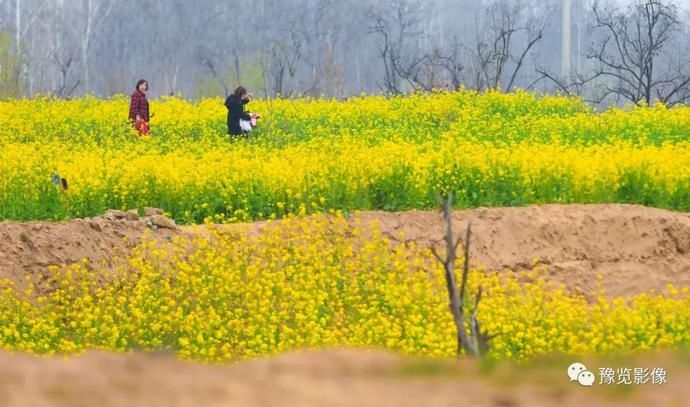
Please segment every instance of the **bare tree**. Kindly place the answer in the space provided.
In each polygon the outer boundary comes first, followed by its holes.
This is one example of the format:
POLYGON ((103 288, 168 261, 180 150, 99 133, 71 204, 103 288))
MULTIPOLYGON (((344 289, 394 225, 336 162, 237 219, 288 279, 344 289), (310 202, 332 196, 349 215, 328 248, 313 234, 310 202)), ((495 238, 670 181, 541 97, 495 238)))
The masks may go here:
MULTIPOLYGON (((423 2, 410 0, 388 0, 383 7, 369 9, 369 33, 377 36, 379 56, 383 66, 383 81, 379 86, 385 91, 391 93, 399 93, 403 91, 402 84, 406 83, 411 88, 427 90, 442 87, 460 88, 464 68, 460 43, 456 37, 450 47, 436 46, 430 48, 430 37, 435 34, 425 20, 430 11, 425 8, 423 2)), ((441 25, 434 20, 434 27, 441 25)), ((439 40, 443 39, 443 35, 439 33, 439 40)))
POLYGON ((338 88, 341 72, 337 64, 334 48, 339 41, 340 27, 336 22, 338 16, 334 13, 337 8, 335 0, 303 0, 305 3, 297 2, 300 6, 310 11, 292 16, 291 27, 286 30, 290 35, 295 52, 286 52, 282 49, 282 65, 288 68, 288 78, 290 86, 287 90, 289 95, 293 93, 296 86, 302 94, 318 96, 324 88, 338 88), (301 71, 308 79, 302 81, 298 80, 301 71))
POLYGON ((269 49, 270 60, 270 64, 267 72, 272 78, 274 93, 289 97, 295 92, 293 85, 294 80, 303 61, 302 42, 296 31, 288 32, 287 38, 273 41, 269 49))
MULTIPOLYGON (((211 76, 212 80, 221 86, 225 97, 229 95, 233 87, 231 82, 240 83, 242 71, 241 56, 250 48, 247 33, 240 29, 244 23, 251 24, 250 13, 228 2, 215 3, 209 11, 212 13, 198 16, 197 20, 203 21, 203 25, 207 27, 218 27, 222 29, 199 33, 195 33, 195 29, 180 17, 180 24, 184 26, 187 35, 193 38, 191 42, 194 49, 195 63, 200 65, 211 76)), ((172 39, 177 38, 173 32, 172 39)))
POLYGON ((35 39, 33 35, 36 23, 40 18, 44 10, 49 3, 48 0, 35 0, 31 1, 21 0, 14 0, 15 40, 15 44, 14 48, 19 61, 19 79, 26 84, 28 84, 28 93, 32 95, 33 91, 34 76, 30 74, 31 65, 34 59, 34 51, 35 39), (28 49, 24 46, 28 39, 29 45, 28 49))
POLYGON ((572 73, 564 76, 561 72, 560 55, 562 34, 559 9, 564 0, 257 0, 252 7, 239 6, 236 2, 167 0, 0 0, 0 30, 9 36, 11 54, 20 56, 19 73, 21 95, 51 92, 64 98, 89 92, 106 95, 128 91, 136 78, 152 79, 151 97, 172 93, 201 96, 220 95, 240 83, 258 89, 266 79, 266 94, 343 96, 367 92, 403 93, 412 89, 457 88, 463 86, 484 90, 494 88, 509 91, 530 85, 541 90, 557 89, 596 101, 607 94, 607 101, 630 100, 619 94, 633 94, 632 98, 681 102, 687 99, 686 73, 688 49, 683 36, 689 20, 664 11, 659 4, 670 8, 680 0, 627 0, 627 4, 651 5, 650 14, 639 8, 640 42, 631 7, 598 8, 600 23, 586 1, 571 1, 573 14, 572 73), (645 53, 653 58, 652 69, 628 71, 630 60, 636 64, 645 53), (624 60, 618 52, 612 29, 629 37, 624 60), (592 58, 584 59, 581 44, 596 44, 589 56, 601 56, 608 66, 592 58), (625 30, 609 11, 629 17, 625 30), (637 80, 642 71, 651 73, 651 83, 637 80), (644 29, 651 24, 652 42, 644 29), (669 20, 672 30, 662 29, 669 20), (603 53, 600 46, 609 37, 603 53), (550 17, 554 24, 545 24, 550 17))
POLYGON ((58 69, 60 76, 58 88, 55 91, 55 95, 60 98, 69 98, 74 92, 81 82, 78 78, 74 78, 73 71, 73 65, 76 60, 74 56, 70 55, 64 56, 64 57, 54 52, 53 57, 54 62, 58 69))
POLYGON ((603 91, 601 98, 612 97, 617 101, 625 100, 635 103, 651 104, 655 99, 671 105, 686 101, 690 95, 690 71, 685 63, 672 55, 677 51, 668 49, 674 40, 674 36, 680 32, 681 24, 678 15, 678 9, 673 1, 659 0, 638 0, 624 9, 614 8, 603 9, 595 2, 593 9, 596 20, 595 29, 603 33, 603 39, 600 44, 594 45, 587 56, 597 63, 596 76, 606 78, 602 85, 603 91))
POLYGON ((46 28, 51 32, 50 36, 49 61, 57 71, 51 89, 54 95, 60 98, 67 98, 72 96, 81 83, 78 70, 80 51, 74 36, 74 32, 64 23, 68 13, 64 7, 64 2, 57 1, 53 3, 51 11, 51 20, 46 28))
POLYGON ((197 48, 197 61, 205 68, 206 68, 213 78, 223 89, 225 97, 229 96, 230 92, 230 88, 227 79, 227 75, 222 60, 222 55, 210 47, 202 47, 197 48))
POLYGON ((511 91, 516 84, 527 57, 536 45, 543 37, 545 19, 537 19, 526 11, 528 7, 523 0, 510 1, 506 0, 494 0, 484 11, 483 19, 478 19, 482 25, 474 45, 470 50, 472 62, 473 87, 479 90, 496 89, 511 91))
POLYGON ((462 47, 457 37, 455 37, 451 46, 447 51, 441 51, 436 54, 434 62, 439 68, 441 68, 446 79, 449 82, 453 89, 459 89, 462 84, 465 67, 462 58, 462 47))
POLYGON ((318 88, 324 95, 331 97, 340 97, 343 93, 343 74, 341 68, 337 62, 334 50, 333 41, 329 35, 326 41, 326 45, 322 61, 319 68, 317 76, 314 79, 314 85, 311 87, 315 89, 318 88))
POLYGON ((91 84, 89 60, 91 50, 95 35, 97 35, 103 23, 113 9, 114 0, 83 0, 81 9, 83 14, 83 31, 81 34, 81 60, 83 67, 84 85, 86 93, 91 90, 91 84))
POLYGON ((446 227, 445 238, 446 255, 442 258, 433 247, 432 252, 444 268, 450 308, 455 323, 457 334, 457 357, 461 355, 463 350, 467 356, 482 356, 488 349, 488 342, 492 337, 483 332, 477 318, 479 305, 482 295, 482 287, 480 286, 473 302, 466 293, 469 270, 469 259, 471 235, 471 223, 468 223, 464 244, 464 262, 459 291, 455 271, 456 254, 458 247, 462 242, 461 237, 454 238, 452 227, 452 209, 453 195, 451 192, 448 197, 441 202, 442 210, 446 227), (467 321, 466 311, 471 309, 467 306, 467 302, 472 304, 469 321, 467 321), (469 333, 466 327, 469 326, 469 333))
POLYGON ((383 64, 384 72, 383 83, 379 85, 385 92, 396 93, 401 93, 401 80, 413 78, 426 57, 410 51, 411 46, 422 34, 421 26, 424 17, 423 2, 418 0, 384 0, 381 7, 372 7, 369 11, 369 33, 378 36, 379 55, 383 64))
POLYGON ((553 73, 547 68, 537 65, 534 70, 540 75, 527 87, 532 90, 536 84, 544 80, 547 80, 554 84, 558 92, 567 96, 582 96, 584 101, 594 104, 598 104, 602 102, 602 97, 599 95, 590 95, 593 82, 602 76, 601 74, 596 72, 587 74, 573 73, 566 77, 560 76, 553 73))
MULTIPOLYGON (((151 48, 151 54, 156 55, 160 63, 156 66, 160 71, 160 75, 157 81, 161 82, 160 88, 168 95, 173 95, 181 91, 182 73, 185 67, 193 60, 194 50, 199 48, 196 44, 201 42, 194 28, 196 22, 190 18, 190 13, 196 6, 191 7, 185 0, 170 0, 163 2, 155 2, 151 5, 152 9, 148 18, 153 19, 157 16, 164 15, 168 21, 168 26, 173 28, 163 27, 157 31, 155 36, 149 41, 151 48)), ((218 10, 214 10, 213 16, 221 14, 218 10)), ((206 16, 198 16, 195 20, 199 21, 206 16)), ((214 42, 215 36, 208 42, 214 42)), ((237 47, 232 46, 233 51, 237 47)), ((207 32, 209 37, 211 33, 207 32)))

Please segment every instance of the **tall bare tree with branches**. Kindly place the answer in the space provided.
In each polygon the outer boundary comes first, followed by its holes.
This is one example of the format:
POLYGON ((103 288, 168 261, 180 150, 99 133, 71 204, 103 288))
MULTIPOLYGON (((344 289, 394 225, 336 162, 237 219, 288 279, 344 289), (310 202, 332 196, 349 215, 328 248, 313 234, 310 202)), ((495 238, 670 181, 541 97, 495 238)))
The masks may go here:
POLYGON ((477 40, 469 50, 472 63, 471 68, 473 80, 472 86, 477 90, 496 89, 511 91, 514 87, 530 53, 543 37, 543 32, 545 24, 545 15, 541 19, 533 16, 527 11, 528 7, 524 0, 493 0, 484 11, 482 18, 477 19, 482 28, 478 30, 477 40))
POLYGON ((417 0, 388 0, 378 7, 369 10, 369 33, 376 35, 380 59, 383 64, 383 81, 379 85, 382 90, 391 93, 399 93, 403 91, 403 84, 407 84, 409 88, 420 89, 428 91, 440 87, 452 87, 456 89, 461 86, 464 69, 462 47, 456 36, 449 47, 440 46, 428 47, 433 42, 428 39, 433 34, 429 32, 430 24, 424 24, 430 11, 426 10, 424 2, 417 0))
POLYGON ((419 0, 384 0, 380 6, 369 8, 369 33, 377 36, 379 53, 384 69, 383 81, 379 86, 385 91, 391 93, 398 93, 402 92, 401 81, 411 76, 410 72, 416 70, 425 58, 409 51, 411 47, 423 33, 421 27, 424 16, 423 2, 419 0))
POLYGON ((663 0, 635 0, 635 3, 623 9, 617 8, 602 8, 596 1, 593 7, 593 11, 596 21, 594 29, 603 33, 603 41, 593 46, 588 56, 598 64, 594 75, 604 78, 602 99, 611 96, 617 101, 626 100, 635 103, 651 103, 656 99, 667 104, 676 104, 686 101, 690 96, 690 71, 684 61, 674 60, 670 47, 681 27, 677 7, 673 1, 663 0))

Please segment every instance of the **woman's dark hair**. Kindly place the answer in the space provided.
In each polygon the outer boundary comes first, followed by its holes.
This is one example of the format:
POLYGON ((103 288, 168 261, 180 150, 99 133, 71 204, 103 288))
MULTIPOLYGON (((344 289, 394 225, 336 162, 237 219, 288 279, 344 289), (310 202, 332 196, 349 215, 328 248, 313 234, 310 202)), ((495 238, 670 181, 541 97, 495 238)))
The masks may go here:
POLYGON ((140 79, 137 83, 135 89, 137 90, 141 90, 139 89, 142 84, 146 83, 148 87, 148 82, 146 80, 142 79, 140 79))
POLYGON ((240 86, 238 87, 237 87, 233 95, 235 98, 240 99, 247 94, 247 90, 244 87, 240 86))

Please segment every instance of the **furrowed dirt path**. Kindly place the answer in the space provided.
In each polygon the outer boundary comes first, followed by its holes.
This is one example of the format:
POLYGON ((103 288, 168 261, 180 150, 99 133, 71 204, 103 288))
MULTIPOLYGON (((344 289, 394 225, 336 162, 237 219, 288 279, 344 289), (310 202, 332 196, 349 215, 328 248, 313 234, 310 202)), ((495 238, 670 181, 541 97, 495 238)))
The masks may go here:
MULTIPOLYGON (((628 296, 654 289, 663 292, 670 282, 679 288, 690 286, 690 214, 629 205, 548 205, 517 208, 496 208, 456 211, 453 216, 455 230, 460 233, 470 220, 473 225, 472 264, 494 270, 512 270, 531 269, 536 258, 548 270, 544 276, 549 281, 565 284, 570 291, 590 295, 597 291, 597 276, 601 275, 603 286, 609 296, 628 296)), ((203 228, 187 227, 150 231, 142 220, 96 218, 59 223, 39 222, 0 222, 0 277, 20 282, 27 276, 41 277, 51 264, 70 264, 87 258, 95 265, 102 264, 106 267, 123 258, 147 231, 155 240, 166 241, 176 235, 191 235, 203 232, 203 228)), ((384 235, 395 241, 413 241, 426 246, 440 245, 443 234, 443 222, 439 212, 426 211, 397 212, 362 212, 357 215, 365 222, 378 222, 384 235)), ((261 233, 268 223, 258 222, 251 225, 253 233, 261 233)), ((273 222, 278 228, 281 222, 273 222)))

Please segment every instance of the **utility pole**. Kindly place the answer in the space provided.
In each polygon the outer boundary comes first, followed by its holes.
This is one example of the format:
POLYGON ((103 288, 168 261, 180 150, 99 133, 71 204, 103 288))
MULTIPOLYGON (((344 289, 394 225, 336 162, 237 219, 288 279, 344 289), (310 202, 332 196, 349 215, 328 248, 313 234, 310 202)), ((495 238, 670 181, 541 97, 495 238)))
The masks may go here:
POLYGON ((571 72, 571 32, 572 28, 571 23, 571 0, 562 0, 562 33, 561 66, 561 76, 565 78, 569 77, 571 72))
POLYGON ((22 31, 21 22, 21 0, 15 0, 15 30, 16 30, 15 34, 16 50, 19 54, 20 51, 21 39, 21 29, 22 31))
POLYGON ((575 62, 575 66, 576 74, 582 73, 582 22, 584 19, 584 11, 582 3, 582 0, 576 0, 575 3, 576 16, 575 16, 577 28, 577 48, 575 62))

